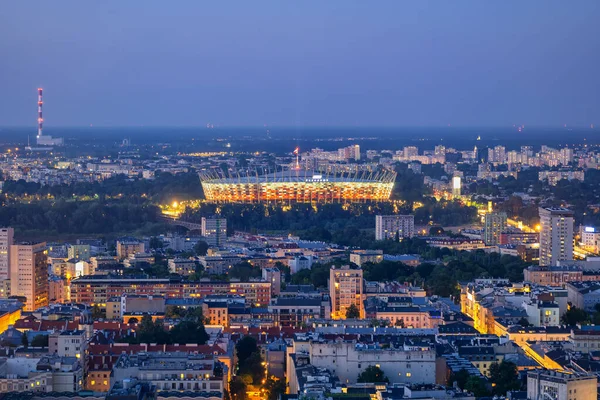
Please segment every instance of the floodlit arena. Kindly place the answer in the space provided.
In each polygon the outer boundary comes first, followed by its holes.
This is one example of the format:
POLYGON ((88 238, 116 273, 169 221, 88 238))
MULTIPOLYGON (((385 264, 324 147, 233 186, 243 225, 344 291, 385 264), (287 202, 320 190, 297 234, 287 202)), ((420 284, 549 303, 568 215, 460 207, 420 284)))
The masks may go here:
POLYGON ((337 171, 319 172, 311 170, 289 169, 263 174, 258 173, 232 176, 225 176, 219 168, 199 173, 202 186, 207 201, 219 203, 258 203, 262 202, 303 203, 337 203, 383 201, 389 201, 396 176, 395 172, 387 170, 350 172, 344 171, 337 171))

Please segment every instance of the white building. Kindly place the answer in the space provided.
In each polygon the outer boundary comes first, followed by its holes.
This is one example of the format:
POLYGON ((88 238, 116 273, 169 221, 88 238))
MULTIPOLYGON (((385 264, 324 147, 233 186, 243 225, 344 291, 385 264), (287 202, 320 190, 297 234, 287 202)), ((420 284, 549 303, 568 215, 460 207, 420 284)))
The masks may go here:
POLYGON ((573 260, 574 221, 573 212, 565 208, 539 208, 540 222, 541 226, 540 239, 540 256, 539 265, 544 266, 555 266, 558 261, 573 260))
POLYGON ((412 345, 404 344, 403 348, 382 348, 377 344, 362 344, 351 341, 335 340, 337 341, 310 341, 310 358, 311 364, 318 368, 328 368, 344 382, 355 383, 358 375, 369 366, 376 366, 380 368, 392 383, 425 384, 435 384, 436 359, 435 350, 428 346, 412 345))
POLYGON ((376 233, 375 231, 376 240, 380 240, 395 239, 397 233, 400 238, 410 238, 414 236, 414 215, 377 215, 376 218, 376 233))
POLYGON ((527 399, 569 399, 574 400, 597 399, 597 377, 592 375, 573 373, 565 373, 556 371, 542 370, 536 371, 528 372, 527 377, 527 399))
POLYGON ((310 269, 314 262, 313 256, 297 256, 288 260, 288 265, 290 269, 291 274, 294 274, 301 270, 306 269, 310 269))
POLYGON ((549 302, 531 300, 531 301, 524 302, 523 306, 527 314, 527 319, 533 326, 537 327, 560 326, 560 309, 558 304, 549 302))

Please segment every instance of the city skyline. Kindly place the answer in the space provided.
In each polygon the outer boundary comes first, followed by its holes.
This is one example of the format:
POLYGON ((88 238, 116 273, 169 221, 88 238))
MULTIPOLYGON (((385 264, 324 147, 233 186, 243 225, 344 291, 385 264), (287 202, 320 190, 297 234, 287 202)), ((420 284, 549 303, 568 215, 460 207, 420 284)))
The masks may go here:
POLYGON ((592 22, 600 15, 600 6, 591 0, 568 8, 557 2, 531 2, 516 9, 510 5, 452 4, 383 2, 376 6, 357 3, 303 4, 240 5, 229 10, 217 5, 201 5, 185 2, 165 8, 158 2, 145 2, 143 9, 134 3, 117 7, 102 5, 83 5, 71 2, 50 6, 40 2, 34 8, 10 3, 0 19, 0 34, 13 40, 0 42, 0 52, 8 57, 0 77, 0 126, 30 126, 36 117, 31 105, 37 86, 46 89, 45 120, 47 127, 76 126, 265 126, 468 126, 586 126, 596 125, 600 101, 594 88, 600 86, 600 78, 592 67, 598 63, 599 27, 592 22))

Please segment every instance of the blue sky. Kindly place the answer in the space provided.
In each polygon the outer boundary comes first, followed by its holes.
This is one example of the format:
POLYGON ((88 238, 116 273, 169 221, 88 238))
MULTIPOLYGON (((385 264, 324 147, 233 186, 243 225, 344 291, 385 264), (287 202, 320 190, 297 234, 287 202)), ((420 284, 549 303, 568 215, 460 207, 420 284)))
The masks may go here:
POLYGON ((581 125, 600 124, 600 1, 395 1, 234 1, 226 2, 184 1, 105 1, 4 1, 0 6, 0 126, 35 125, 37 86, 45 88, 45 126, 202 126, 208 123, 224 126, 435 126, 581 125))

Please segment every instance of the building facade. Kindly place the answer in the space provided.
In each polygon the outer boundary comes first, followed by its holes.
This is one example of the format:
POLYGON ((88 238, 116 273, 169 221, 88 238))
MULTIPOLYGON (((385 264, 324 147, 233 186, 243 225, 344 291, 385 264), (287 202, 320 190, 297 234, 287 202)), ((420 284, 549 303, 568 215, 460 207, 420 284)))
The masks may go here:
POLYGON ((209 246, 218 247, 222 246, 226 243, 227 237, 227 220, 224 218, 218 218, 214 217, 210 218, 202 217, 201 224, 201 233, 205 240, 209 246))
POLYGON ((376 240, 380 240, 395 239, 396 235, 398 235, 400 239, 405 238, 410 238, 414 236, 414 215, 376 215, 376 240))
POLYGON ((45 242, 39 243, 32 243, 12 245, 10 251, 10 286, 11 296, 20 296, 25 297, 24 311, 33 311, 49 304, 49 291, 48 274, 47 251, 45 242))
POLYGON ((573 260, 574 219, 574 215, 572 211, 565 208, 539 208, 541 230, 540 235, 540 256, 539 265, 544 266, 556 266, 558 261, 573 260))
MULTIPOLYGON (((10 249, 13 244, 14 232, 13 228, 0 228, 0 282, 10 279, 10 249)), ((0 292, 0 298, 5 298, 9 296, 9 293, 0 292)))
POLYGON ((352 305, 356 306, 360 313, 360 317, 364 316, 363 297, 363 271, 360 269, 351 269, 348 265, 337 268, 333 267, 330 269, 329 288, 329 292, 331 300, 331 313, 333 319, 345 319, 348 308, 352 305))
POLYGON ((500 244, 500 237, 502 232, 506 229, 507 223, 507 214, 504 212, 492 212, 494 213, 489 213, 484 216, 484 232, 483 230, 484 240, 485 244, 489 246, 494 246, 500 244))

